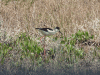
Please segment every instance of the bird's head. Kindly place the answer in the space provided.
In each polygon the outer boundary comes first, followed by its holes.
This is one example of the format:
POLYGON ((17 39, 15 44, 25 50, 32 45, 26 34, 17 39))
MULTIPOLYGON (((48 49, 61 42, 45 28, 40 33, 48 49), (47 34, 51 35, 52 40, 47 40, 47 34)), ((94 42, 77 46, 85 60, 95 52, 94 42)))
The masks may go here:
POLYGON ((61 28, 57 27, 54 29, 57 33, 58 31, 62 34, 60 31, 60 29, 61 28))

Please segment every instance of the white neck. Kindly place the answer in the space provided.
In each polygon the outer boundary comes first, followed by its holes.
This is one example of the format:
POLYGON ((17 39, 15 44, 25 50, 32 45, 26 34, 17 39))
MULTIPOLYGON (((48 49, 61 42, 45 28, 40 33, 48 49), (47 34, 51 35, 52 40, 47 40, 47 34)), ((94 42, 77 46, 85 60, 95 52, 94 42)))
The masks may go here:
POLYGON ((55 33, 59 31, 58 29, 54 29, 55 33))

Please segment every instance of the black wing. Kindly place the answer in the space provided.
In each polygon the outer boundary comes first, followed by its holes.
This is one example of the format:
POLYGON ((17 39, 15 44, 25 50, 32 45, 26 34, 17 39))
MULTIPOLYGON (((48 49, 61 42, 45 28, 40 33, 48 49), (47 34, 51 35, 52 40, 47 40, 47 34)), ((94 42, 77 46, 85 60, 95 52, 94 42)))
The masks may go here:
POLYGON ((48 32, 48 29, 54 31, 50 28, 34 28, 37 29, 42 30, 48 32))

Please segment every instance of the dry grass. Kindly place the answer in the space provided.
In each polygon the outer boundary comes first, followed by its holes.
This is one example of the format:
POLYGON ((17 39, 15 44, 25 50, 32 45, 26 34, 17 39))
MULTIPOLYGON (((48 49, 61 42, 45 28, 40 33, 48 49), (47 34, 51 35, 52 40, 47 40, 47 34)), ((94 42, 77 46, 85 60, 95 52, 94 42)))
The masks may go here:
POLYGON ((71 34, 76 32, 78 29, 83 30, 89 31, 91 34, 97 35, 98 38, 100 35, 99 33, 100 27, 99 28, 100 20, 99 22, 100 16, 100 2, 97 0, 64 0, 38 0, 31 4, 31 0, 30 1, 26 0, 25 1, 19 0, 21 1, 11 1, 6 4, 8 5, 5 5, 5 1, 2 1, 0 5, 1 5, 0 11, 0 20, 2 24, 1 29, 7 31, 7 35, 9 36, 13 36, 20 32, 28 32, 30 34, 36 34, 36 30, 33 28, 40 27, 48 27, 52 28, 57 26, 61 27, 61 31, 66 34, 64 35, 67 36, 71 34), (92 30, 92 33, 91 32, 92 30))
MULTIPOLYGON (((48 27, 53 28, 57 26, 59 26, 61 28, 61 32, 65 35, 62 35, 68 37, 72 34, 75 33, 79 30, 88 31, 90 35, 91 34, 94 35, 94 41, 99 42, 100 38, 100 0, 19 0, 15 1, 11 0, 7 2, 7 0, 0 0, 0 26, 1 30, 0 31, 0 35, 5 35, 15 37, 15 35, 17 35, 21 32, 26 32, 32 36, 32 37, 36 37, 36 35, 38 35, 36 30, 34 29, 37 27, 48 27)), ((90 47, 86 48, 84 48, 85 51, 90 50, 90 47)), ((4 37, 2 37, 0 41, 4 41, 4 37)))

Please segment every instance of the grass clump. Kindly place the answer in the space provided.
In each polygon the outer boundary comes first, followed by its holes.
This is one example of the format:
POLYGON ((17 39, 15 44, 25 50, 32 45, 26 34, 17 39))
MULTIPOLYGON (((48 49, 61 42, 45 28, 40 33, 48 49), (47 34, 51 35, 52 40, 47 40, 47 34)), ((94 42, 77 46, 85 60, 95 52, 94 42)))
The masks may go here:
POLYGON ((22 33, 20 37, 18 39, 17 37, 17 42, 16 42, 19 46, 22 50, 23 48, 24 54, 27 56, 31 54, 29 53, 34 53, 35 56, 35 54, 39 55, 41 51, 42 53, 43 50, 44 49, 40 47, 37 42, 32 40, 29 35, 28 37, 26 34, 27 33, 22 33), (27 52, 28 52, 28 53, 27 54, 27 52))
POLYGON ((9 53, 8 52, 13 49, 12 48, 11 46, 8 45, 10 44, 0 43, 0 58, 2 65, 4 61, 4 60, 7 55, 9 55, 9 53))
POLYGON ((21 33, 19 38, 17 38, 16 43, 16 44, 20 47, 22 56, 19 58, 22 60, 27 57, 30 58, 30 59, 33 63, 34 64, 38 65, 39 66, 43 64, 41 63, 42 61, 41 53, 43 52, 43 48, 40 46, 39 46, 37 42, 32 40, 29 35, 26 35, 26 33, 21 33))
POLYGON ((34 62, 37 63, 38 66, 40 63, 40 61, 42 61, 41 53, 43 52, 43 48, 40 46, 39 46, 37 42, 32 40, 29 35, 28 35, 25 33, 21 33, 17 39, 15 40, 13 40, 7 43, 0 43, 0 56, 1 62, 3 65, 5 58, 9 57, 7 58, 11 57, 12 58, 14 57, 12 56, 14 52, 18 51, 17 52, 17 53, 16 57, 17 55, 20 56, 15 58, 22 61, 24 60, 22 59, 29 58, 34 64, 34 62))
POLYGON ((90 36, 87 31, 85 32, 84 32, 80 30, 77 32, 78 33, 72 34, 72 36, 68 38, 69 37, 65 37, 63 38, 65 39, 61 40, 61 44, 64 44, 65 47, 63 53, 64 53, 64 57, 66 60, 67 62, 72 63, 76 62, 81 59, 84 59, 85 54, 84 50, 80 47, 78 47, 75 45, 81 43, 90 39, 93 39, 93 36, 90 36), (65 57, 66 57, 67 58, 65 58, 65 57))

